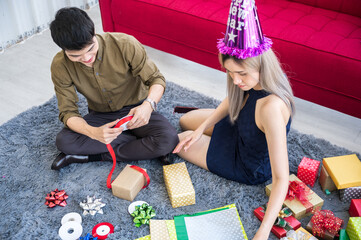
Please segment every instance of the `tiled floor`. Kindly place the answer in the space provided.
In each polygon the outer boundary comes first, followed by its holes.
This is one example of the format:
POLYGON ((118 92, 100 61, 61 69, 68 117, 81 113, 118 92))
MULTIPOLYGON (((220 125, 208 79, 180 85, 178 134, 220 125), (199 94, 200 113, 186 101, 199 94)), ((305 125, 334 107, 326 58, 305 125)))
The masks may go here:
MULTIPOLYGON (((41 105, 55 94, 50 77, 50 66, 52 58, 59 49, 52 41, 50 35, 50 31, 46 30, 41 34, 34 36, 23 43, 10 48, 0 55, 0 109, 0 125, 4 123, 20 113, 34 106, 41 105)), ((294 119, 292 127, 304 133, 311 134, 329 141, 334 144, 344 147, 353 151, 361 153, 361 120, 297 98, 296 103, 297 112, 294 119)), ((168 80, 218 99, 224 99, 226 92, 225 77, 224 73, 166 53, 157 50, 149 47, 145 47, 150 57, 158 66, 168 80)), ((97 32, 101 33, 102 31, 99 7, 94 7, 87 12, 95 22, 97 32)))

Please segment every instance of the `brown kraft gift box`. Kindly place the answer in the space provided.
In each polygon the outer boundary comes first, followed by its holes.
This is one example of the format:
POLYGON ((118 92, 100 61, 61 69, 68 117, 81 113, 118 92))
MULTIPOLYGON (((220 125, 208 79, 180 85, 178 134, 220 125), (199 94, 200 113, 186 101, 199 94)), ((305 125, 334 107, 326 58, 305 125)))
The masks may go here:
POLYGON ((322 164, 321 171, 319 179, 319 182, 323 191, 325 191, 327 189, 331 192, 337 190, 337 189, 331 177, 328 173, 324 166, 322 164))
MULTIPOLYGON (((140 172, 130 167, 129 163, 120 173, 115 180, 111 183, 113 195, 119 198, 124 199, 129 201, 133 201, 141 189, 142 189, 146 182, 144 175, 140 172)), ((146 168, 142 170, 146 171, 146 168)))

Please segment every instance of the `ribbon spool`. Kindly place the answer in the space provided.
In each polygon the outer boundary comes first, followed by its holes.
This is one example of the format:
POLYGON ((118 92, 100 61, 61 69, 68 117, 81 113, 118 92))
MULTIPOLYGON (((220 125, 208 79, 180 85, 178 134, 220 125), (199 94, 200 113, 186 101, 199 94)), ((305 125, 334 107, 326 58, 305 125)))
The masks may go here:
POLYGON ((62 226, 59 229, 59 233, 58 231, 59 237, 63 240, 77 240, 81 235, 83 231, 82 224, 81 226, 82 220, 81 215, 75 212, 72 212, 67 214, 62 217, 61 222, 62 226))
POLYGON ((103 222, 98 224, 93 228, 92 233, 93 237, 97 237, 99 240, 103 240, 107 238, 109 234, 115 233, 114 232, 114 226, 111 224, 107 222, 103 222))
POLYGON ((68 222, 67 222, 61 226, 58 233, 60 238, 63 240, 76 240, 82 235, 83 229, 81 224, 75 221, 70 221, 68 222))

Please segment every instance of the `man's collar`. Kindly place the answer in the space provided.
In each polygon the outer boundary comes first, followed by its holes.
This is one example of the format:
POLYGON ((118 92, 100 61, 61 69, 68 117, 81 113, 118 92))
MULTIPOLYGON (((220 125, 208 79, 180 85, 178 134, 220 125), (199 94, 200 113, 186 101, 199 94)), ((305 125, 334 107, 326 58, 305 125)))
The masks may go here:
POLYGON ((98 61, 102 62, 103 58, 103 51, 104 45, 103 40, 99 34, 96 34, 96 38, 98 42, 98 49, 97 56, 96 56, 98 61))

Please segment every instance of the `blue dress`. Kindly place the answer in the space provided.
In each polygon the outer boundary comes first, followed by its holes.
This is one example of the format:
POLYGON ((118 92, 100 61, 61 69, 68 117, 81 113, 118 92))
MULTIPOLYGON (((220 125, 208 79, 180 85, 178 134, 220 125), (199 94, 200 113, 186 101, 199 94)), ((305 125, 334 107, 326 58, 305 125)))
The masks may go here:
MULTIPOLYGON (((235 124, 232 125, 228 116, 223 119, 215 125, 208 150, 207 155, 207 168, 212 172, 227 179, 251 185, 263 183, 272 177, 267 143, 265 135, 257 126, 255 122, 255 109, 257 100, 270 95, 265 90, 256 91, 252 89, 248 91, 249 96, 244 106, 241 110, 235 124)), ((287 124, 286 129, 288 134, 291 122, 291 117, 287 124)))

